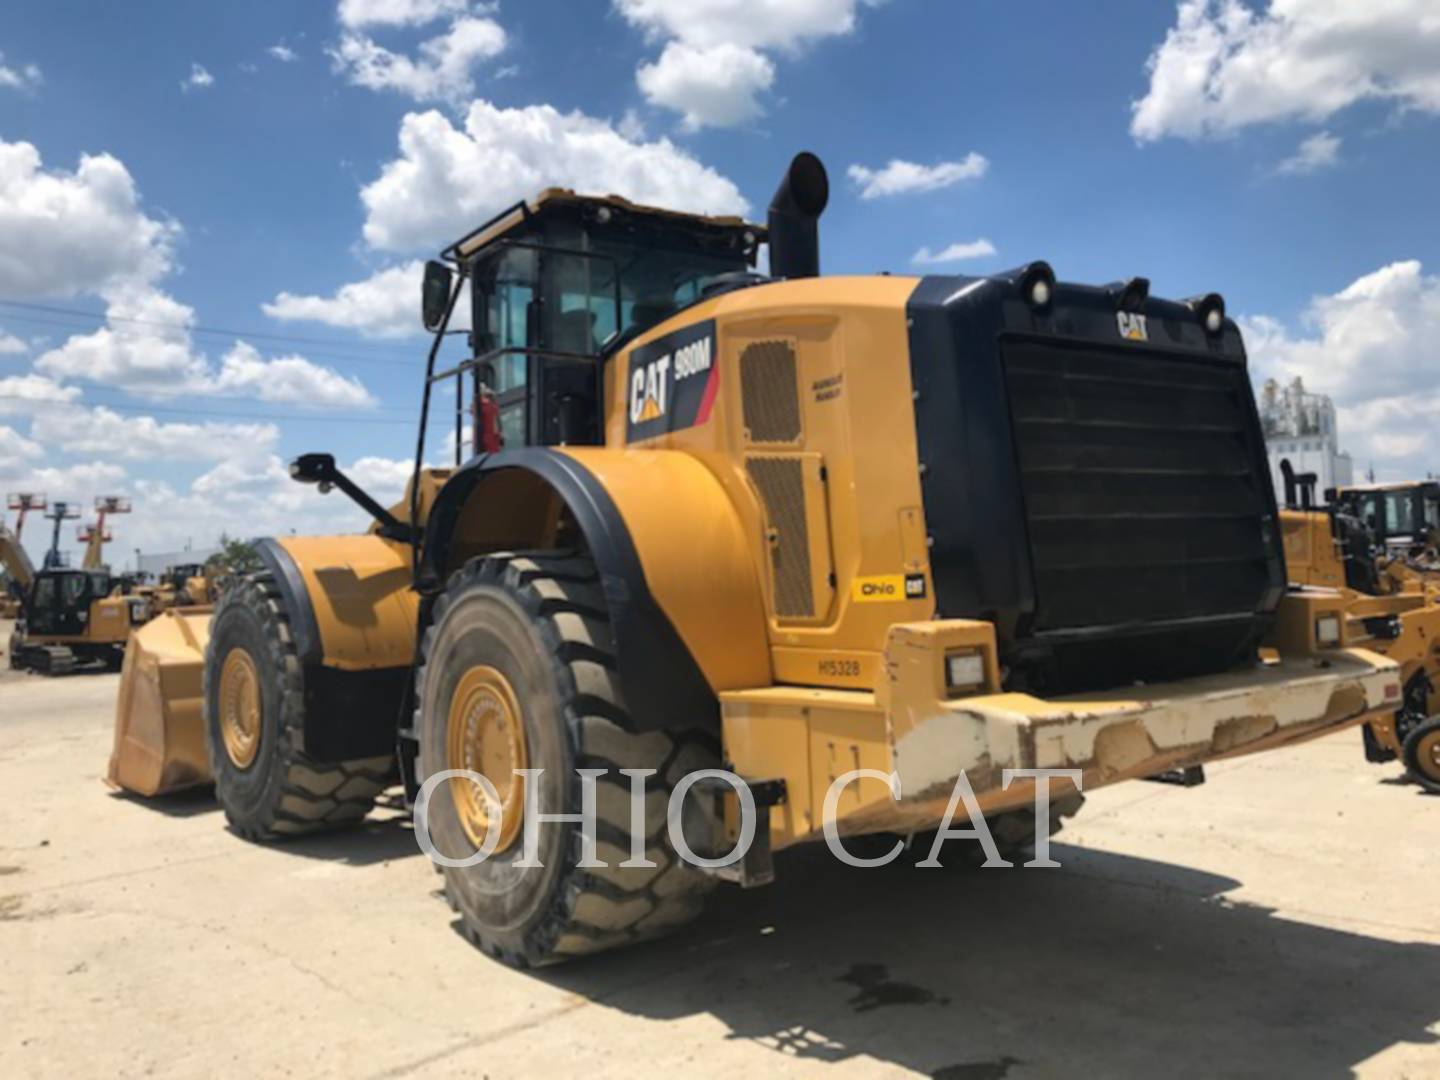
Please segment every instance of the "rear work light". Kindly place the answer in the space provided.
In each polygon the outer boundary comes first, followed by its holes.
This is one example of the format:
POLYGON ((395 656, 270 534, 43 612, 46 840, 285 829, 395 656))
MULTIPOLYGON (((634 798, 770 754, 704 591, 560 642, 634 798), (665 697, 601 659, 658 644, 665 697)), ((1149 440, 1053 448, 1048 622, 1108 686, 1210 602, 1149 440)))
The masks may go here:
POLYGON ((1186 301, 1187 306, 1197 314, 1206 333, 1212 336, 1220 334, 1224 327, 1226 313, 1224 298, 1219 293, 1210 293, 1186 301))
POLYGON ((952 692, 968 692, 979 688, 985 684, 985 669, 984 658, 980 652, 971 650, 948 653, 945 658, 946 679, 947 689, 952 692))
POLYGON ((1341 642, 1341 625, 1339 616, 1334 614, 1318 616, 1315 626, 1316 642, 1323 647, 1338 647, 1341 642))

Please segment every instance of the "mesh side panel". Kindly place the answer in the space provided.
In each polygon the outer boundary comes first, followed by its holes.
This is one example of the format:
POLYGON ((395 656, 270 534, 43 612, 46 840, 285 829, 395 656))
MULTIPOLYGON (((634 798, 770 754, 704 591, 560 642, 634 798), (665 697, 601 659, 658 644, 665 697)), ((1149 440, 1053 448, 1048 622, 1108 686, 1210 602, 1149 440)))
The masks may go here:
POLYGON ((775 456, 771 457, 752 457, 747 460, 747 470, 762 498, 770 526, 777 534, 771 545, 776 614, 779 618, 801 618, 814 616, 814 604, 802 465, 799 458, 775 456))
POLYGON ((753 443, 794 443, 801 437, 801 423, 798 390, 796 354, 791 344, 783 341, 753 343, 743 351, 740 359, 743 417, 753 443))

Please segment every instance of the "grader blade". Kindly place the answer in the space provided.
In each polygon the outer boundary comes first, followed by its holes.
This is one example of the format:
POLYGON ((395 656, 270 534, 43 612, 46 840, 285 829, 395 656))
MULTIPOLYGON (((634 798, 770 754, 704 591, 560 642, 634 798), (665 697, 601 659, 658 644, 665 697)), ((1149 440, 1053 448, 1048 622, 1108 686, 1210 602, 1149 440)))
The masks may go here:
POLYGON ((127 644, 117 705, 115 740, 106 781, 113 786, 149 797, 213 782, 205 750, 202 714, 202 676, 212 608, 170 609, 134 633, 127 644))

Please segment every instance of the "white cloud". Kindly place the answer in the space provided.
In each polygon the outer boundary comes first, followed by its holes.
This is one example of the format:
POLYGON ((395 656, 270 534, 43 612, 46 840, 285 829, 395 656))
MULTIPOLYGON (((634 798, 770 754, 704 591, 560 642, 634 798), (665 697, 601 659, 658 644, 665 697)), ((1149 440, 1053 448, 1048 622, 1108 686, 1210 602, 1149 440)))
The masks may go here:
POLYGON ((174 245, 180 233, 179 225, 149 217, 142 210, 134 181, 122 163, 108 154, 82 156, 74 172, 43 170, 39 153, 31 143, 0 141, 0 277, 0 293, 12 297, 47 296, 69 297, 82 293, 103 293, 122 283, 154 280, 172 268, 174 245))
POLYGON ((673 38, 704 47, 727 43, 747 47, 793 49, 808 39, 847 34, 855 29, 857 0, 614 0, 614 6, 625 19, 656 38, 673 38))
MULTIPOLYGON (((150 218, 141 209, 135 183, 122 163, 109 155, 83 156, 74 173, 44 170, 38 152, 29 143, 0 143, 0 296, 70 296, 93 293, 106 299, 106 324, 89 333, 74 335, 36 359, 36 372, 54 378, 82 379, 156 395, 191 393, 258 396, 268 400, 348 407, 371 402, 359 382, 295 356, 264 362, 252 347, 238 342, 216 369, 193 345, 190 331, 195 312, 153 284, 172 269, 179 225, 150 218)), ((0 335, 0 352, 17 352, 15 338, 0 335)))
POLYGON ((266 316, 283 321, 311 321, 334 327, 355 330, 369 337, 391 338, 411 335, 420 332, 420 285, 423 274, 423 261, 413 260, 378 271, 364 280, 343 285, 333 296, 303 295, 281 292, 271 302, 261 305, 266 316))
POLYGON ((748 206, 735 184, 666 139, 643 143, 624 138, 611 123, 576 112, 565 114, 546 104, 506 110, 481 99, 472 103, 460 130, 438 111, 407 114, 399 129, 400 157, 384 165, 378 178, 361 190, 367 213, 363 236, 372 247, 395 251, 431 249, 454 240, 506 206, 550 186, 570 187, 588 193, 616 193, 638 202, 697 212, 741 214, 748 206))
POLYGON ((637 85, 651 104, 666 106, 682 113, 684 127, 692 132, 707 126, 725 127, 737 126, 763 113, 758 96, 772 86, 775 74, 774 64, 755 49, 726 43, 703 48, 672 40, 655 63, 641 65, 636 72, 637 85))
MULTIPOLYGON (((180 490, 168 483, 137 479, 130 490, 136 513, 126 524, 135 528, 133 538, 127 532, 126 547, 142 546, 142 550, 176 550, 189 538, 198 546, 210 546, 222 532, 247 537, 288 535, 293 532, 306 535, 362 532, 371 523, 362 510, 338 492, 322 496, 315 487, 293 482, 281 458, 272 452, 221 462, 180 490)), ((410 472, 408 463, 368 456, 342 468, 387 506, 399 501, 410 472)))
POLYGON ((749 121, 764 112, 759 97, 775 83, 775 64, 760 50, 777 50, 793 54, 813 40, 850 34, 855 29, 858 6, 875 6, 883 0, 613 0, 614 8, 631 24, 643 30, 650 40, 667 42, 659 60, 638 66, 637 83, 649 102, 681 112, 686 129, 694 130, 706 126, 734 126, 749 121))
POLYGON ((1295 154, 1283 160, 1276 168, 1277 173, 1287 175, 1306 175, 1338 164, 1342 139, 1327 132, 1321 132, 1302 140, 1295 154))
POLYGON ((1177 22, 1148 60, 1150 83, 1146 96, 1132 104, 1131 133, 1142 142, 1169 136, 1192 138, 1228 133, 1252 124, 1291 119, 1320 121, 1359 101, 1379 100, 1429 112, 1440 112, 1440 23, 1433 0, 1273 0, 1263 13, 1237 0, 1186 0, 1178 5, 1177 22))
POLYGON ((383 505, 393 505, 401 500, 413 473, 413 459, 402 460, 373 456, 367 456, 356 460, 345 472, 357 483, 383 505))
POLYGON ((194 352, 189 329, 193 322, 193 310, 160 290, 145 286, 115 290, 106 310, 109 323, 89 333, 73 335, 61 345, 42 354, 35 362, 36 370, 56 378, 79 378, 103 384, 160 394, 185 392, 205 380, 206 361, 194 352))
POLYGON ((29 347, 23 340, 0 329, 0 356, 22 354, 28 351, 29 347))
POLYGON ((298 54, 291 48, 282 42, 269 47, 266 51, 273 58, 284 63, 290 63, 298 60, 298 54))
POLYGON ((91 499, 96 493, 113 494, 114 488, 128 477, 127 469, 113 462, 91 461, 65 466, 49 466, 30 470, 25 487, 43 491, 50 497, 68 498, 74 502, 78 502, 88 509, 91 499))
POLYGON ((306 404, 332 408, 365 408, 375 405, 375 399, 358 380, 294 355, 264 359, 255 347, 244 341, 237 341, 222 359, 220 368, 212 378, 201 384, 208 393, 249 397, 265 402, 306 404))
POLYGON ((187 78, 180 83, 182 91, 188 91, 194 89, 204 89, 213 85, 215 81, 214 76, 204 67, 198 63, 192 63, 190 72, 187 78))
POLYGON ((940 190, 963 182, 982 178, 990 168, 988 158, 971 151, 963 160, 942 162, 935 165, 924 165, 898 159, 893 159, 879 171, 856 163, 848 167, 847 174, 852 181, 859 186, 861 198, 868 200, 899 195, 940 190))
POLYGON ((270 402, 283 402, 337 408, 373 406, 374 400, 359 381, 295 355, 266 360, 249 342, 237 341, 215 368, 204 354, 196 351, 190 334, 194 311, 159 290, 146 287, 117 292, 107 307, 107 324, 90 333, 77 335, 36 358, 35 370, 52 377, 84 380, 158 397, 186 394, 251 397, 270 402))
POLYGON ((43 80, 40 68, 35 63, 12 67, 4 64, 4 54, 0 52, 0 87, 28 92, 35 90, 42 84, 43 80))
POLYGON ((994 256, 998 251, 988 239, 981 238, 970 242, 959 242, 950 245, 938 252, 934 252, 928 247, 922 247, 913 255, 911 261, 917 265, 933 265, 994 256))
POLYGON ((1302 332, 1295 332, 1274 318, 1260 316, 1241 319, 1256 383, 1272 377, 1284 381, 1300 376, 1309 390, 1332 395, 1339 410, 1341 444, 1354 452, 1359 465, 1374 459, 1378 470, 1397 479, 1435 469, 1440 452, 1440 399, 1440 277, 1425 275, 1421 264, 1414 260, 1393 263, 1362 277, 1335 294, 1314 298, 1301 319, 1302 332))
POLYGON ((0 425, 0 476, 18 472, 29 467, 28 462, 43 455, 43 451, 40 445, 26 438, 11 427, 0 425))
POLYGON ((491 59, 503 52, 507 43, 505 30, 490 18, 467 16, 455 20, 445 33, 421 43, 418 58, 392 52, 361 33, 346 33, 330 52, 336 70, 345 74, 350 83, 373 90, 393 90, 417 100, 458 102, 474 94, 473 67, 481 61, 491 59))
POLYGON ((30 414, 38 402, 67 403, 76 401, 82 392, 77 387, 65 386, 41 375, 27 374, 0 378, 0 415, 13 415, 30 414))
POLYGON ((469 0, 340 0, 336 16, 343 26, 352 29, 375 25, 399 26, 424 24, 439 19, 463 14, 469 8, 469 0))
POLYGON ((270 423, 190 422, 165 422, 148 415, 124 415, 104 406, 63 405, 36 409, 31 422, 30 436, 41 443, 74 454, 98 454, 110 458, 188 462, 250 458, 272 449, 279 436, 278 428, 270 423))

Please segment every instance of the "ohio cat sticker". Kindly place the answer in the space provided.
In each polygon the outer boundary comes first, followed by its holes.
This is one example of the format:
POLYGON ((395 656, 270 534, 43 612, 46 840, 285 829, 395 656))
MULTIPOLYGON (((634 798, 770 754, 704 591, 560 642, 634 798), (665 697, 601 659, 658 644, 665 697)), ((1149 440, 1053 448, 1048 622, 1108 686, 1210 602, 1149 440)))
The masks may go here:
POLYGON ((714 320, 706 320, 667 335, 632 351, 630 355, 627 386, 627 442, 637 442, 705 423, 709 417, 718 387, 719 372, 714 320))

